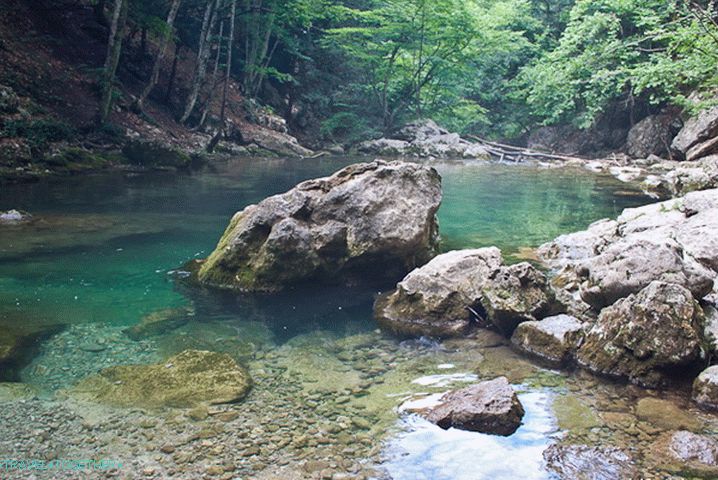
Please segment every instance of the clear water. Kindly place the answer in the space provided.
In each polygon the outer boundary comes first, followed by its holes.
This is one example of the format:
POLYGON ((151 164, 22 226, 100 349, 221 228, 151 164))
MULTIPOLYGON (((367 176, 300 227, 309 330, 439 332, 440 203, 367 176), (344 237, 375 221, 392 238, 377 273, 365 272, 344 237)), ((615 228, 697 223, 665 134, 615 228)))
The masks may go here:
MULTIPOLYGON (((204 257, 211 252, 232 214, 249 204, 288 189, 304 179, 326 175, 353 161, 349 159, 235 161, 218 167, 216 171, 190 175, 147 174, 138 176, 121 173, 49 180, 27 185, 5 185, 0 188, 0 210, 14 208, 29 211, 41 220, 34 226, 4 229, 0 234, 0 322, 72 323, 103 322, 115 325, 129 325, 154 310, 187 304, 187 299, 174 285, 168 273, 192 258, 204 257)), ((646 198, 613 179, 579 171, 553 170, 527 166, 491 164, 445 164, 436 166, 443 176, 444 202, 439 214, 444 249, 498 245, 509 258, 566 232, 586 227, 591 221, 617 215, 623 208, 647 202, 646 198)), ((267 322, 275 333, 287 339, 298 331, 333 324, 339 328, 367 323, 372 292, 331 291, 312 289, 310 297, 305 293, 290 294, 281 300, 245 299, 217 296, 196 299, 201 307, 197 318, 230 316, 267 322)))
MULTIPOLYGON (((371 425, 370 433, 358 429, 351 438, 329 437, 322 448, 291 445, 238 467, 243 478, 260 478, 255 473, 283 465, 296 470, 307 460, 340 458, 360 470, 375 461, 381 466, 377 478, 412 479, 547 478, 541 466, 541 452, 554 438, 561 418, 552 405, 552 398, 567 394, 562 384, 570 380, 583 408, 565 429, 584 441, 592 435, 602 441, 620 434, 607 426, 598 433, 584 421, 586 411, 631 408, 614 400, 626 395, 607 384, 600 396, 592 383, 544 371, 491 340, 479 347, 474 339, 441 346, 424 340, 399 343, 376 332, 370 310, 376 291, 312 286, 277 296, 245 296, 203 291, 187 291, 173 281, 172 272, 190 259, 205 257, 213 248, 233 213, 270 195, 283 192, 304 179, 327 175, 354 160, 344 159, 234 161, 194 175, 112 173, 74 178, 46 179, 36 184, 0 186, 0 210, 15 208, 31 212, 37 218, 33 224, 0 230, 0 329, 15 324, 70 324, 66 330, 44 342, 33 362, 24 369, 20 379, 52 394, 109 365, 155 362, 188 347, 229 352, 248 366, 256 382, 249 398, 236 407, 241 416, 233 427, 274 424, 277 413, 292 411, 290 431, 310 431, 318 424, 339 422, 342 415, 358 415, 371 425), (437 395, 459 382, 471 382, 502 375, 524 388, 525 424, 510 438, 441 429, 395 410, 402 401, 426 393, 437 395), (195 319, 177 330, 139 342, 132 341, 121 331, 155 310, 192 305, 195 319), (326 410, 315 411, 310 403, 321 397, 351 396, 349 403, 326 401, 326 410), (82 348, 87 342, 104 346, 102 350, 82 348), (375 453, 385 439, 380 458, 375 453)), ((623 208, 649 202, 639 192, 611 178, 579 170, 554 170, 531 165, 478 164, 436 164, 443 178, 444 200, 439 216, 444 250, 499 245, 509 261, 530 257, 530 249, 562 233, 582 229, 597 219, 617 216, 623 208)), ((119 429, 105 431, 106 437, 118 439, 106 454, 129 463, 136 458, 137 451, 125 449, 124 414, 117 413, 119 429)), ((229 453, 248 448, 239 435, 229 434, 223 439, 229 453)), ((202 478, 205 466, 200 462, 188 466, 187 478, 202 478)), ((98 455, 82 435, 75 439, 84 456, 98 455)), ((19 437, 37 426, 20 421, 13 429, 19 437)), ((159 469, 176 468, 168 458, 152 465, 159 469)), ((250 438, 272 435, 255 427, 250 438)), ((262 478, 293 478, 282 471, 262 478)), ((218 454, 216 462, 233 461, 226 454, 218 454)), ((167 430, 157 436, 178 434, 167 430)))

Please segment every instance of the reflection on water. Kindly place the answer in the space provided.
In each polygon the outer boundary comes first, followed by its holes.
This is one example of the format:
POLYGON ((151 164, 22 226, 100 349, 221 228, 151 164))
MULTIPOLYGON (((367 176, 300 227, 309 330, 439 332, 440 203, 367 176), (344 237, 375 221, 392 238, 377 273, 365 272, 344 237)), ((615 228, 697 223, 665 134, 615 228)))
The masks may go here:
POLYGON ((389 443, 387 450, 391 456, 384 466, 393 480, 542 480, 550 477, 542 468, 542 454, 551 442, 551 435, 557 431, 556 422, 551 410, 551 394, 543 391, 535 391, 518 395, 526 411, 522 426, 510 438, 453 429, 445 430, 415 415, 409 415, 402 420, 403 433, 389 443))

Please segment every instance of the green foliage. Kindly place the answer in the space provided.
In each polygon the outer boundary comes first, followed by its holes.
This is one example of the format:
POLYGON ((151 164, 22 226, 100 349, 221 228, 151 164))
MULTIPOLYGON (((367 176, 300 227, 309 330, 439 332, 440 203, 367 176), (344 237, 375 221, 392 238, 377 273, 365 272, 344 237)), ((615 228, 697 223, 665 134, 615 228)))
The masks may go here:
POLYGON ((66 123, 50 118, 44 118, 36 120, 27 120, 23 119, 15 120, 9 120, 5 122, 0 132, 0 136, 24 138, 33 150, 38 151, 45 149, 50 143, 62 141, 71 140, 76 134, 75 129, 66 123))

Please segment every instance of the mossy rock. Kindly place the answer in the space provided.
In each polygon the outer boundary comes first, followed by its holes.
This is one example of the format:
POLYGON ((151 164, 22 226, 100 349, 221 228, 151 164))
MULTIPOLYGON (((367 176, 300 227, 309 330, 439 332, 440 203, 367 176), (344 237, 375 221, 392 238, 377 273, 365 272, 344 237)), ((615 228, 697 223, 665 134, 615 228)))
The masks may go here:
POLYGON ((93 169, 98 169, 116 163, 121 163, 122 157, 118 152, 94 152, 76 147, 69 147, 57 153, 44 158, 44 163, 52 168, 59 169, 64 169, 70 171, 79 171, 93 169))
POLYGON ((117 366, 104 369, 99 374, 86 378, 68 392, 70 396, 82 400, 91 401, 121 407, 159 408, 165 407, 190 408, 205 404, 218 404, 235 402, 244 398, 251 388, 252 380, 246 369, 240 366, 227 354, 206 351, 186 350, 160 364, 117 366))
POLYGON ((153 168, 169 167, 179 169, 187 169, 192 166, 193 161, 190 155, 177 149, 158 142, 151 141, 131 140, 124 145, 122 152, 130 164, 153 168))

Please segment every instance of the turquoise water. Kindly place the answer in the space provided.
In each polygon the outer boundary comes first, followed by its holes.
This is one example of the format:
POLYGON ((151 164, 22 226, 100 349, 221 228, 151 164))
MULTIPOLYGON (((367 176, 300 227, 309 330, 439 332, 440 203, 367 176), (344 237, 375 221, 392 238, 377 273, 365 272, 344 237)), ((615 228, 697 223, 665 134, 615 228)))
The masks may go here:
MULTIPOLYGON (((40 324, 102 322, 114 325, 132 325, 142 316, 158 309, 186 305, 190 299, 174 285, 170 273, 189 259, 204 257, 212 250, 233 213, 272 194, 283 192, 304 179, 327 175, 352 161, 348 159, 234 161, 195 175, 113 173, 71 178, 49 178, 30 185, 4 185, 0 190, 0 210, 14 208, 29 211, 38 219, 33 225, 5 228, 0 236, 0 324, 20 321, 40 324)), ((493 164, 441 164, 437 167, 443 177, 444 201, 439 215, 444 249, 498 245, 510 257, 523 252, 522 247, 534 247, 562 233, 580 229, 598 219, 617 215, 623 208, 647 202, 646 198, 615 180, 581 171, 544 169, 530 166, 493 164)), ((287 339, 301 331, 326 326, 354 331, 372 327, 369 318, 372 292, 316 289, 275 299, 249 298, 209 294, 193 295, 198 317, 265 321, 279 337, 287 339)))

